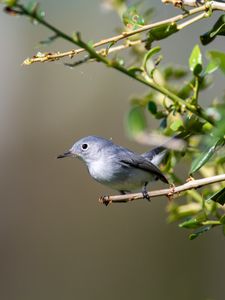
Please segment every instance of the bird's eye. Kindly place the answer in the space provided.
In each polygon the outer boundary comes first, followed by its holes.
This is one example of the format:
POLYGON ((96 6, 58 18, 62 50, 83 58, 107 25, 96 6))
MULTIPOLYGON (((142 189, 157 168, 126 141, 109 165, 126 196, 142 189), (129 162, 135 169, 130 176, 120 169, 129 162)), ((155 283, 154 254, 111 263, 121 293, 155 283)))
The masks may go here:
POLYGON ((82 150, 87 150, 88 148, 88 144, 85 143, 81 145, 82 150))

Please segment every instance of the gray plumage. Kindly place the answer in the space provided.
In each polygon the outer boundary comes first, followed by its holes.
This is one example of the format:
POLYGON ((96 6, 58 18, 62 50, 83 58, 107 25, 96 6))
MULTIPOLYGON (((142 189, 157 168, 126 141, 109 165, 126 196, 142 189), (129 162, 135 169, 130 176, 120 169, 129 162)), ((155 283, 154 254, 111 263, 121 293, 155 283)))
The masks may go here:
POLYGON ((91 176, 97 181, 123 193, 126 193, 135 190, 141 189, 146 195, 146 186, 150 181, 159 179, 167 184, 169 182, 156 165, 160 163, 166 152, 165 147, 158 147, 148 152, 142 154, 138 154, 128 149, 115 144, 110 140, 96 136, 89 136, 83 138, 76 142, 68 152, 58 156, 58 158, 70 157, 73 156, 78 158, 85 162, 86 165, 91 176))

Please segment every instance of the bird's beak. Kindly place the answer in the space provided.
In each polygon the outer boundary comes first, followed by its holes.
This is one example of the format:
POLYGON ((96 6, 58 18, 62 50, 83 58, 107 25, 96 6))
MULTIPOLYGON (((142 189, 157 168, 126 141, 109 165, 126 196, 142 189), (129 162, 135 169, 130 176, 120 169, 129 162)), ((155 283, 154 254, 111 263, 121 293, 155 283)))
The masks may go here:
POLYGON ((64 157, 69 157, 73 156, 73 153, 70 151, 68 151, 64 153, 58 156, 57 155, 57 159, 66 158, 64 157))

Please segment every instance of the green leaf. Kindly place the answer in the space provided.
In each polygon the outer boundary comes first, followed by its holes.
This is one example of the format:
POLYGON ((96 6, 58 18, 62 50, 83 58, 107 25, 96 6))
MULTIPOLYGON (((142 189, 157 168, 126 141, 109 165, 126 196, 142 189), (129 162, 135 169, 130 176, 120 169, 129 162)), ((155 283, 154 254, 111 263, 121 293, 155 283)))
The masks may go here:
POLYGON ((159 127, 163 129, 165 129, 167 126, 167 117, 165 117, 165 119, 164 117, 160 123, 159 127))
POLYGON ((58 38, 59 38, 59 35, 57 34, 54 35, 49 37, 45 40, 41 40, 40 43, 42 45, 49 45, 50 44, 58 38))
POLYGON ((170 129, 174 131, 174 132, 178 131, 181 126, 183 126, 183 121, 180 119, 179 119, 175 121, 170 125, 170 129))
MULTIPOLYGON (((210 197, 210 201, 211 200, 220 204, 223 205, 225 204, 225 188, 222 189, 218 192, 217 192, 213 195, 210 197)), ((223 219, 224 225, 225 223, 225 216, 224 214, 223 219)))
POLYGON ((130 110, 127 117, 127 126, 128 132, 131 137, 133 137, 142 132, 147 128, 147 124, 146 119, 144 113, 144 108, 139 106, 135 106, 130 109, 130 110))
POLYGON ((189 235, 189 239, 192 240, 196 238, 200 235, 208 231, 212 228, 211 224, 210 226, 201 227, 201 228, 197 230, 193 233, 189 235))
POLYGON ((222 217, 221 215, 220 222, 221 224, 225 224, 225 213, 222 217))
POLYGON ((210 74, 214 72, 219 68, 219 64, 217 60, 212 60, 214 59, 210 60, 204 72, 206 74, 204 75, 210 74))
POLYGON ((148 104, 148 109, 153 115, 157 114, 157 106, 154 101, 149 101, 148 104))
POLYGON ((220 68, 220 69, 224 74, 225 72, 225 53, 217 51, 209 51, 208 54, 211 60, 211 63, 213 63, 220 68))
POLYGON ((148 34, 146 45, 146 48, 149 49, 151 48, 151 45, 153 41, 160 40, 164 39, 175 33, 180 30, 177 28, 177 24, 173 22, 171 22, 162 25, 150 30, 148 34))
POLYGON ((200 226, 202 222, 206 220, 206 216, 204 212, 202 213, 201 213, 196 216, 195 217, 183 222, 184 223, 179 224, 179 227, 186 228, 196 228, 200 226))
POLYGON ((139 67, 133 66, 128 69, 128 70, 130 74, 134 76, 143 72, 143 70, 139 67))
POLYGON ((153 56, 161 50, 162 49, 158 46, 156 47, 155 47, 149 50, 145 55, 143 61, 143 67, 146 71, 146 68, 147 70, 146 65, 149 59, 151 59, 152 57, 153 56))
POLYGON ((206 149, 206 151, 205 151, 198 156, 194 160, 192 163, 191 168, 189 174, 192 174, 197 171, 204 165, 208 162, 215 152, 217 151, 219 145, 220 146, 223 142, 223 140, 219 139, 214 143, 214 144, 206 149))
POLYGON ((8 6, 8 7, 12 7, 16 5, 18 1, 19 0, 3 0, 5 1, 0 1, 2 2, 8 6))
POLYGON ((202 56, 201 51, 198 45, 195 45, 189 58, 189 67, 192 72, 196 75, 200 74, 202 70, 202 56))
POLYGON ((204 45, 206 45, 213 41, 216 37, 217 35, 224 36, 225 36, 225 15, 221 15, 223 16, 220 16, 216 23, 214 25, 211 30, 200 36, 201 43, 204 45))
POLYGON ((134 6, 130 7, 129 7, 125 13, 123 13, 122 18, 124 25, 128 27, 129 29, 133 30, 137 29, 145 24, 144 18, 138 12, 136 7, 134 6))
POLYGON ((166 80, 171 79, 179 79, 187 75, 188 71, 183 67, 177 66, 179 67, 175 66, 170 66, 168 67, 167 67, 163 70, 164 76, 166 80))
POLYGON ((195 228, 199 227, 200 223, 194 218, 191 219, 180 224, 179 223, 179 227, 184 228, 195 228))
MULTIPOLYGON (((38 18, 43 19, 45 15, 45 12, 41 9, 40 8, 40 4, 37 2, 33 0, 31 0, 27 3, 26 8, 27 10, 31 16, 37 16, 38 18)), ((32 22, 37 23, 37 20, 34 20, 32 17, 31 20, 32 22)))

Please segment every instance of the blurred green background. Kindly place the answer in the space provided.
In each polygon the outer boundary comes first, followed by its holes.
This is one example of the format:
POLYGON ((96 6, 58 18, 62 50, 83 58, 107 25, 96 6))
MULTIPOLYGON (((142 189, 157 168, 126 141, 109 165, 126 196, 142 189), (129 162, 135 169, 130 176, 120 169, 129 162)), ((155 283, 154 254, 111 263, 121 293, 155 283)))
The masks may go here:
MULTIPOLYGON (((28 19, 9 16, 0 11, 1 52, 0 59, 0 116, 1 162, 0 177, 1 193, 0 224, 0 300, 46 300, 127 299, 188 300, 192 299, 223 300, 225 291, 224 280, 225 262, 224 258, 225 242, 220 230, 215 229, 193 241, 188 240, 188 232, 178 228, 176 224, 168 225, 166 221, 166 211, 167 199, 158 198, 151 202, 141 201, 135 203, 112 205, 108 207, 98 204, 97 198, 101 195, 111 193, 108 189, 91 180, 84 166, 79 161, 70 159, 60 161, 56 160, 56 156, 71 146, 73 142, 83 136, 94 134, 111 138, 116 142, 138 151, 147 151, 146 147, 141 147, 128 139, 124 130, 124 117, 129 107, 129 99, 131 95, 145 92, 146 88, 120 74, 97 63, 91 63, 72 69, 65 67, 61 61, 54 63, 38 64, 27 67, 21 67, 22 60, 38 51, 59 50, 68 50, 72 48, 70 44, 59 40, 46 48, 40 48, 38 43, 52 34, 41 26, 31 26, 28 19)), ((47 0, 41 2, 49 21, 68 33, 79 30, 82 34, 84 40, 97 40, 115 34, 114 29, 120 25, 119 17, 113 12, 105 10, 101 5, 102 1, 54 1, 47 0)), ((165 63, 187 64, 189 53, 198 40, 198 35, 206 30, 214 20, 208 20, 187 28, 182 33, 161 42, 165 63)), ((149 1, 147 5, 157 7, 155 21, 179 13, 171 7, 162 5, 160 0, 149 1)), ((224 83, 224 78, 218 78, 218 82, 201 97, 207 103, 224 83)), ((210 47, 224 49, 224 39, 218 38, 210 47)))

